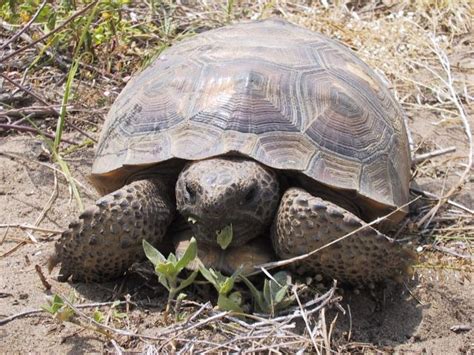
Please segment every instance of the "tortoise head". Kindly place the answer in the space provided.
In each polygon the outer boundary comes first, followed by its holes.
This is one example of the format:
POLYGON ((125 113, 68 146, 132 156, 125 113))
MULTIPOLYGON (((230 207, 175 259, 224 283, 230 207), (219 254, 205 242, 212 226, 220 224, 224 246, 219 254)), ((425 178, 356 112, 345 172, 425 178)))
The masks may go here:
POLYGON ((177 209, 184 217, 190 221, 193 232, 197 240, 215 246, 217 242, 217 232, 229 225, 233 227, 233 237, 231 245, 240 246, 249 240, 262 234, 270 225, 278 206, 280 196, 278 179, 274 171, 252 160, 233 157, 221 157, 188 163, 181 173, 176 184, 176 195, 177 209))

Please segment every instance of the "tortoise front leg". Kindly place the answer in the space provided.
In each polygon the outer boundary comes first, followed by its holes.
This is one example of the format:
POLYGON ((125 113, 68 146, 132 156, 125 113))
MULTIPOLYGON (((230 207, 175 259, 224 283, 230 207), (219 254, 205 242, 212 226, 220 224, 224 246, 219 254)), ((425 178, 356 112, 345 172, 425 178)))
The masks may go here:
POLYGON ((122 188, 99 199, 94 206, 88 208, 80 215, 78 220, 72 222, 56 243, 54 255, 50 258, 49 265, 50 271, 56 264, 61 263, 61 269, 58 277, 59 281, 66 281, 72 275, 72 281, 101 282, 121 276, 133 263, 144 258, 141 240, 145 239, 155 245, 161 241, 174 216, 175 204, 165 184, 157 178, 131 182, 122 188))
MULTIPOLYGON (((324 248, 301 262, 302 269, 334 278, 340 281, 358 285, 365 285, 391 278, 396 279, 406 271, 413 260, 413 253, 405 249, 388 237, 370 226, 366 227, 328 247, 324 248)), ((283 196, 272 229, 272 239, 277 255, 285 259, 308 253, 325 245, 367 224, 355 215, 333 203, 312 195, 300 188, 289 188, 283 196)))

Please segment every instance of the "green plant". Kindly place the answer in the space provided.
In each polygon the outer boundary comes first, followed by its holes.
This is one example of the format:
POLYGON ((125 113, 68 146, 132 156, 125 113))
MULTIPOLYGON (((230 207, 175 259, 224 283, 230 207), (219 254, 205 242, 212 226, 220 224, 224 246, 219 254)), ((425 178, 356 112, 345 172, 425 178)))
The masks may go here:
POLYGON ((221 273, 210 268, 208 269, 201 265, 199 269, 204 278, 212 284, 218 293, 218 298, 217 305, 219 309, 224 310, 233 311, 242 313, 243 312, 241 308, 242 298, 241 294, 238 291, 230 293, 234 286, 236 280, 239 276, 241 272, 241 269, 239 269, 233 273, 230 277, 225 276, 221 273))
POLYGON ((64 301, 62 297, 56 294, 50 299, 48 299, 48 305, 40 307, 44 310, 54 316, 54 318, 62 322, 65 321, 71 321, 75 314, 74 310, 67 305, 64 301))
POLYGON ((111 320, 120 320, 127 317, 127 313, 120 312, 117 308, 121 302, 117 301, 113 302, 107 313, 105 315, 97 306, 90 317, 77 309, 73 304, 73 302, 55 293, 48 301, 48 304, 40 307, 45 311, 51 314, 58 322, 68 322, 78 326, 104 335, 109 336, 108 332, 107 323, 111 320))
POLYGON ((227 0, 226 4, 225 5, 224 10, 226 14, 228 24, 229 23, 230 23, 233 17, 234 7, 234 0, 227 0))
POLYGON ((68 165, 63 159, 59 151, 59 144, 60 144, 66 118, 67 113, 66 109, 70 96, 75 75, 79 67, 81 56, 80 51, 88 33, 91 23, 95 16, 98 2, 93 8, 86 21, 82 30, 79 42, 74 52, 73 61, 68 73, 65 89, 61 105, 58 119, 56 129, 55 139, 53 143, 52 152, 53 157, 60 167, 67 179, 81 211, 84 209, 82 201, 79 192, 70 172, 68 165))
POLYGON ((291 283, 291 278, 289 274, 283 270, 273 275, 271 279, 264 279, 263 291, 259 291, 246 277, 242 276, 242 279, 246 284, 250 290, 255 304, 260 311, 271 314, 273 316, 280 310, 284 309, 294 302, 294 297, 288 294, 288 290, 291 283))
POLYGON ((127 314, 119 311, 117 308, 120 304, 120 301, 115 301, 111 306, 107 314, 104 314, 97 306, 94 310, 92 317, 97 323, 106 323, 110 320, 119 320, 123 319, 127 317, 127 314))
MULTIPOLYGON (((177 296, 178 292, 192 284, 197 275, 198 271, 195 271, 187 278, 183 280, 178 278, 178 276, 187 265, 196 258, 197 252, 197 243, 194 237, 192 238, 186 250, 181 258, 177 258, 172 252, 166 259, 161 253, 145 240, 143 240, 143 247, 146 257, 151 261, 155 268, 155 272, 158 276, 159 282, 169 291, 167 306, 165 312, 166 316, 169 313, 171 302, 177 296)), ((182 295, 178 298, 182 299, 182 295)))

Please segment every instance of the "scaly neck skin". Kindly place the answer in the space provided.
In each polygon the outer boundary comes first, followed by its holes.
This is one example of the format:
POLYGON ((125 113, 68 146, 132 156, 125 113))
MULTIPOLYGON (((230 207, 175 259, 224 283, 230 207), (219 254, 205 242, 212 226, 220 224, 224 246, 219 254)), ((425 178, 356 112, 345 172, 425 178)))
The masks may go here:
POLYGON ((219 157, 190 163, 184 168, 178 178, 176 185, 176 201, 178 210, 186 219, 191 218, 196 223, 191 223, 191 227, 197 240, 212 245, 216 245, 216 232, 231 224, 234 232, 231 245, 241 245, 263 233, 271 224, 280 200, 280 187, 276 173, 270 169, 252 160, 233 157, 219 157))

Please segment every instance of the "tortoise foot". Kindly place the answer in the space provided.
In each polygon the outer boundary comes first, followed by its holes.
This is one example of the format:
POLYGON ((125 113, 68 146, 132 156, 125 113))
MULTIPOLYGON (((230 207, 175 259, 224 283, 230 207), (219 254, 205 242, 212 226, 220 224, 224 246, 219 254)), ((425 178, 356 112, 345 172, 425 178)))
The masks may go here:
POLYGON ((405 274, 413 260, 413 253, 391 239, 370 226, 352 213, 333 203, 312 195, 300 188, 290 188, 284 194, 276 216, 272 232, 273 243, 278 256, 285 259, 308 253, 317 249, 321 249, 299 263, 298 267, 305 271, 320 273, 343 282, 358 285, 368 285, 388 279, 399 279, 405 274), (354 233, 344 238, 340 238, 351 232, 354 233))
POLYGON ((49 261, 50 272, 56 264, 61 263, 58 281, 66 282, 71 276, 73 282, 79 281, 88 282, 102 282, 119 277, 130 267, 132 263, 144 258, 141 240, 145 239, 155 245, 161 241, 174 215, 174 201, 169 197, 165 186, 157 179, 148 179, 134 182, 122 188, 99 199, 94 206, 89 207, 73 222, 56 243, 55 250, 49 261))

